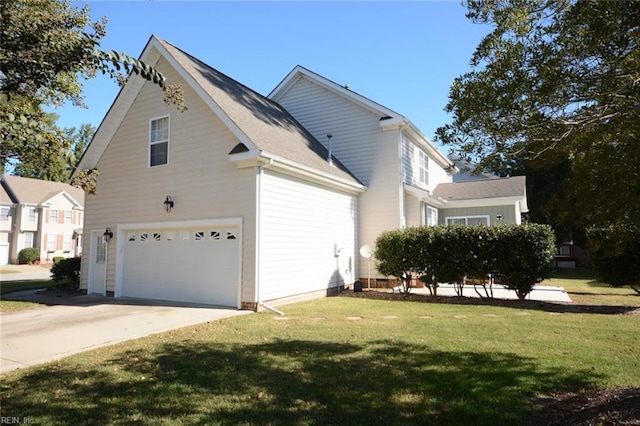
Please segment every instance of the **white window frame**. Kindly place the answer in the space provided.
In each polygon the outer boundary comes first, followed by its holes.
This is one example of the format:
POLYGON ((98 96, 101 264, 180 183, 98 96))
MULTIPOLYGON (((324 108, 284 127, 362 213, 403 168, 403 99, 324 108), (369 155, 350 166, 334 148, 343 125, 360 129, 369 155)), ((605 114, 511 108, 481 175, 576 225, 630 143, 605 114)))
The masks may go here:
POLYGON ((37 220, 37 213, 36 208, 32 207, 31 206, 28 210, 28 221, 31 222, 36 222, 37 220))
POLYGON ((58 217, 59 213, 58 210, 54 209, 49 209, 49 223, 58 223, 58 217))
POLYGON ((438 224, 438 209, 431 206, 425 203, 423 207, 423 211, 424 219, 423 221, 424 225, 429 226, 437 226, 438 224))
POLYGON ((429 185, 429 156, 423 150, 419 149, 418 151, 419 171, 419 182, 425 185, 429 185))
POLYGON ((149 120, 149 138, 148 161, 148 167, 159 167, 164 166, 169 164, 170 142, 170 115, 163 115, 165 116, 156 117, 149 120), (152 147, 162 144, 166 144, 166 162, 161 164, 152 164, 152 147), (155 136, 152 131, 153 123, 166 119, 167 121, 167 133, 166 138, 160 139, 155 139, 155 136))
POLYGON ((47 238, 47 251, 50 252, 55 252, 57 249, 57 234, 53 233, 48 233, 47 238))
POLYGON ((9 207, 0 207, 0 221, 9 221, 11 217, 11 208, 9 207))
POLYGON ((489 226, 490 224, 490 216, 488 215, 471 215, 469 216, 449 216, 445 217, 445 224, 448 225, 452 225, 451 221, 465 220, 464 221, 464 225, 468 225, 469 219, 478 219, 482 218, 486 220, 486 224, 482 226, 489 226))
POLYGON ((65 216, 64 223, 67 224, 72 224, 73 222, 73 211, 71 210, 66 210, 65 212, 65 216))
POLYGON ((34 246, 34 233, 32 232, 25 232, 24 235, 24 248, 33 248, 34 246))
POLYGON ((72 234, 64 234, 63 237, 63 251, 68 252, 70 252, 72 249, 72 234))

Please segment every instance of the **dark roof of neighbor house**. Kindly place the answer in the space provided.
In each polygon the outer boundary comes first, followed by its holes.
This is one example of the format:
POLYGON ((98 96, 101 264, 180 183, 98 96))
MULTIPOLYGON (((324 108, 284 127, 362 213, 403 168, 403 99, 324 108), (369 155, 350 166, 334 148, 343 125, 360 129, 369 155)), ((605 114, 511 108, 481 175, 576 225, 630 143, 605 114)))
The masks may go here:
POLYGON ((186 71, 237 127, 259 150, 325 173, 356 183, 361 184, 338 160, 333 159, 334 167, 327 162, 328 150, 316 139, 280 105, 211 67, 167 42, 156 37, 158 41, 177 62, 186 71))
POLYGON ((525 196, 526 191, 525 187, 526 181, 525 175, 505 178, 478 180, 456 182, 442 183, 437 186, 434 191, 434 195, 443 199, 452 201, 457 200, 465 200, 490 198, 511 197, 515 196, 520 197, 525 196))
POLYGON ((7 193, 13 203, 27 203, 40 204, 52 198, 61 192, 65 192, 81 205, 84 206, 84 192, 83 190, 62 182, 54 182, 8 175, 3 175, 0 181, 7 193))

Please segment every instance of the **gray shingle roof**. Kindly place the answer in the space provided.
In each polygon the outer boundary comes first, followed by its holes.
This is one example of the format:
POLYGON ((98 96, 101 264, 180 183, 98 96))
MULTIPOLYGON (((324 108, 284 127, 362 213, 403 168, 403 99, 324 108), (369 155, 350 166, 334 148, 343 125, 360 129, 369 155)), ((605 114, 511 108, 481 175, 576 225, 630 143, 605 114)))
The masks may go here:
POLYGON ((6 188, 11 198, 15 198, 13 201, 17 203, 25 203, 40 204, 50 199, 63 191, 70 195, 74 200, 84 206, 84 191, 80 189, 62 182, 54 182, 8 175, 3 175, 1 179, 2 181, 2 186, 6 188))
POLYGON ((327 149, 318 141, 280 105, 227 76, 165 41, 158 39, 164 48, 222 110, 228 117, 256 146, 259 150, 355 183, 361 183, 347 169, 336 160, 334 160, 335 167, 327 163, 327 149))
POLYGON ((526 179, 523 175, 515 177, 469 181, 445 183, 439 184, 434 191, 434 195, 449 201, 505 197, 511 197, 516 196, 521 197, 525 196, 526 191, 525 187, 526 179))

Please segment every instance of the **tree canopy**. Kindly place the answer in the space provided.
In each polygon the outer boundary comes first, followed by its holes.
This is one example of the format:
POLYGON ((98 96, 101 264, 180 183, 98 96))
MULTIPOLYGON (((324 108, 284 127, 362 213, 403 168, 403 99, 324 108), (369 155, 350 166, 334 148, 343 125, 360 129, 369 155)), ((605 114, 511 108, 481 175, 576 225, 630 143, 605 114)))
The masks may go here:
POLYGON ((77 10, 68 0, 4 0, 0 2, 2 47, 0 54, 0 168, 16 162, 47 164, 47 157, 58 154, 67 148, 64 133, 51 122, 44 111, 43 106, 58 106, 68 102, 84 108, 81 79, 91 78, 101 73, 106 74, 123 84, 131 73, 138 74, 165 90, 166 101, 173 103, 181 110, 186 109, 179 86, 166 85, 163 75, 152 67, 122 53, 100 50, 100 41, 105 35, 106 18, 91 22, 88 6, 77 10))
POLYGON ((467 160, 477 161, 479 169, 518 162, 540 169, 568 166, 566 190, 561 197, 563 213, 582 226, 611 223, 623 218, 640 224, 640 2, 630 1, 613 2, 578 0, 469 0, 467 17, 474 22, 493 25, 493 30, 482 40, 471 59, 473 70, 457 78, 452 85, 446 110, 453 114, 453 122, 437 129, 437 139, 467 160))

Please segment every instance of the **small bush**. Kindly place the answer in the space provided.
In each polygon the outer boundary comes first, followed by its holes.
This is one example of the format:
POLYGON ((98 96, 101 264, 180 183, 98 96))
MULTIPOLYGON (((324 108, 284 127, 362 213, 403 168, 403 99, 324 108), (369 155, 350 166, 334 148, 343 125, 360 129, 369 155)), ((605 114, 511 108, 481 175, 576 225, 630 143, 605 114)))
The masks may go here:
POLYGON ((599 280, 615 287, 629 286, 638 293, 640 293, 640 230, 638 226, 632 223, 620 223, 604 227, 592 228, 587 231, 592 266, 599 280))
POLYGON ((38 249, 34 248, 24 248, 19 252, 18 256, 18 260, 19 264, 31 264, 36 262, 40 260, 40 254, 38 249))
POLYGON ((77 289, 79 284, 81 260, 80 256, 61 260, 53 265, 51 269, 52 279, 57 282, 59 281, 68 279, 70 282, 72 287, 77 289))
POLYGON ((54 264, 58 263, 60 261, 65 259, 65 257, 61 256, 56 256, 55 258, 54 256, 52 260, 54 264))

